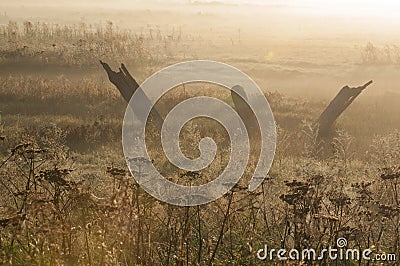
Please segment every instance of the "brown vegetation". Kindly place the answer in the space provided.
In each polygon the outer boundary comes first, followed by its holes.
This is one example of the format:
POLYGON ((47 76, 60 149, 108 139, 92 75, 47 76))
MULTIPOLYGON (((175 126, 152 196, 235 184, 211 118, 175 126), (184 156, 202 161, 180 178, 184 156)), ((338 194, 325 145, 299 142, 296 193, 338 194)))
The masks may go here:
MULTIPOLYGON (((0 264, 9 265, 209 265, 258 265, 255 252, 267 243, 270 247, 298 248, 335 246, 337 237, 347 237, 350 247, 372 248, 375 252, 395 253, 400 256, 400 223, 399 182, 400 140, 397 99, 395 94, 357 101, 338 121, 338 129, 331 143, 333 153, 322 160, 319 156, 320 149, 313 123, 326 105, 326 101, 290 97, 277 92, 265 92, 278 123, 278 146, 274 165, 262 187, 252 193, 248 192, 245 179, 223 198, 204 206, 181 208, 158 202, 138 187, 128 170, 121 150, 120 127, 126 104, 109 82, 89 73, 83 79, 11 75, 0 76, 0 227, 0 264)), ((26 60, 33 62, 36 67, 51 64, 88 67, 101 71, 97 58, 108 59, 113 62, 135 59, 134 65, 141 67, 140 77, 154 65, 161 67, 162 63, 153 59, 159 53, 142 44, 148 39, 113 30, 111 26, 94 29, 81 25, 70 27, 45 25, 41 23, 26 23, 22 26, 11 23, 0 30, 2 44, 7 41, 8 46, 1 46, 2 66, 26 60)), ((204 124, 214 126, 210 121, 200 123, 193 121, 184 131, 182 143, 185 150, 195 153, 199 137, 205 135, 204 124)), ((178 176, 187 184, 193 179, 208 180, 218 173, 230 157, 222 155, 209 171, 199 176, 188 173, 175 173, 172 179, 178 176)), ((160 103, 161 108, 165 107, 170 99, 175 101, 195 95, 200 90, 190 87, 177 88, 160 103)), ((202 85, 201 93, 219 97, 232 105, 233 101, 228 92, 202 85)), ((220 136, 216 143, 222 143, 224 139, 220 136)), ((162 43, 170 40, 161 36, 162 43)))

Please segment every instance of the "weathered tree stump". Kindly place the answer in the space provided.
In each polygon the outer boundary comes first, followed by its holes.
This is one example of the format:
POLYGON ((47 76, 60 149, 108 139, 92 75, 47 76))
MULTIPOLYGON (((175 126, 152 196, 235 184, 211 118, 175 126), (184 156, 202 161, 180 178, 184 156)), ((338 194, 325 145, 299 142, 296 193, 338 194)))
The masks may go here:
MULTIPOLYGON (((109 79, 111 83, 113 83, 120 92, 126 102, 130 103, 129 102, 134 93, 139 93, 139 95, 143 101, 140 106, 131 106, 135 115, 137 115, 137 118, 146 123, 146 117, 141 117, 143 112, 141 111, 144 106, 152 106, 150 99, 146 95, 139 85, 126 68, 124 64, 122 64, 118 72, 113 71, 107 63, 100 61, 100 62, 107 73, 109 79)), ((152 108, 150 114, 150 119, 155 122, 157 126, 161 127, 163 123, 163 119, 159 113, 155 108, 152 108)))
POLYGON ((231 95, 234 105, 235 110, 236 110, 244 124, 248 133, 251 138, 254 137, 259 139, 261 137, 259 127, 256 116, 255 115, 250 107, 246 102, 245 100, 248 100, 247 96, 244 89, 240 86, 236 84, 231 91, 231 95), (235 91, 239 92, 239 94, 235 92, 235 91), (245 99, 242 98, 243 95, 245 99))
POLYGON ((323 139, 332 135, 333 126, 336 120, 347 108, 356 98, 360 93, 370 85, 373 81, 371 80, 362 86, 351 88, 348 86, 343 87, 333 100, 330 103, 320 116, 317 121, 318 131, 318 135, 319 139, 323 139))

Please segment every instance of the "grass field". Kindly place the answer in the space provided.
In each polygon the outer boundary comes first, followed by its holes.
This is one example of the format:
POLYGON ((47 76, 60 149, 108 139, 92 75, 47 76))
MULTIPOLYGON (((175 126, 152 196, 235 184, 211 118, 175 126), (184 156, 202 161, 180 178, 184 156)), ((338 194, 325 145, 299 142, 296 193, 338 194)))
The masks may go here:
MULTIPOLYGON (((304 19, 302 15, 282 12, 279 6, 266 10, 277 28, 268 27, 261 10, 255 10, 251 24, 245 15, 236 18, 239 8, 215 3, 162 7, 109 8, 110 2, 94 9, 91 5, 80 8, 67 4, 61 8, 46 3, 43 8, 22 1, 18 4, 0 4, 6 12, 0 16, 0 77, 0 240, 0 265, 260 265, 255 253, 266 245, 277 249, 312 248, 318 250, 335 245, 339 237, 348 239, 348 247, 370 249, 375 253, 393 253, 400 257, 400 204, 399 200, 400 158, 400 94, 398 89, 400 58, 400 50, 389 26, 383 33, 380 25, 366 29, 361 27, 366 20, 360 19, 352 27, 346 28, 344 22, 329 16, 329 34, 313 26, 321 17, 304 19), (262 186, 254 192, 247 191, 247 181, 254 169, 255 157, 248 165, 245 176, 238 186, 217 201, 197 207, 177 207, 157 201, 140 188, 131 176, 125 163, 121 142, 121 130, 126 104, 117 90, 109 81, 99 62, 103 60, 115 67, 124 62, 133 76, 140 82, 165 66, 190 59, 207 59, 225 62, 241 69, 260 85, 272 108, 278 128, 277 149, 273 166, 262 186), (345 85, 358 86, 371 79, 375 81, 346 111, 337 122, 335 135, 321 148, 312 125, 336 93, 345 85), (303 21, 297 29, 291 27, 303 21)), ((216 161, 194 181, 200 183, 214 178, 227 164, 229 148, 221 128, 211 121, 195 120, 183 129, 181 146, 190 156, 198 156, 197 144, 201 137, 212 135, 221 146, 216 161)), ((168 108, 171 104, 196 95, 210 95, 232 104, 228 90, 200 83, 176 88, 159 103, 160 108, 168 108)), ((170 172, 170 178, 187 185, 193 181, 190 174, 170 172)), ((156 165, 164 165, 165 159, 160 149, 150 144, 156 165)), ((367 265, 366 261, 325 261, 326 265, 367 265)), ((319 265, 323 262, 302 261, 303 265, 319 265)), ((285 262, 285 265, 300 265, 300 262, 285 262)))

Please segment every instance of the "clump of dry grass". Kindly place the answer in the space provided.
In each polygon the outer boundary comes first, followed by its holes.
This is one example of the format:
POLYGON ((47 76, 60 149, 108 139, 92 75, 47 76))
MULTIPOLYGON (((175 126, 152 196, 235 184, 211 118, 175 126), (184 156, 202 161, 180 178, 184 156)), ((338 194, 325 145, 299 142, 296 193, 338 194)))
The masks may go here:
POLYGON ((381 47, 377 46, 370 42, 363 47, 361 54, 361 59, 363 64, 372 65, 396 65, 400 64, 400 47, 396 45, 386 45, 381 47))
POLYGON ((114 62, 131 61, 138 65, 150 64, 153 63, 153 56, 146 48, 144 36, 140 36, 132 34, 128 31, 118 30, 111 21, 104 25, 90 25, 83 23, 67 26, 62 25, 27 21, 22 24, 11 21, 6 25, 0 27, 0 41, 1 45, 0 56, 0 62, 4 64, 17 63, 46 64, 66 66, 78 66, 82 67, 96 65, 99 58, 114 62))

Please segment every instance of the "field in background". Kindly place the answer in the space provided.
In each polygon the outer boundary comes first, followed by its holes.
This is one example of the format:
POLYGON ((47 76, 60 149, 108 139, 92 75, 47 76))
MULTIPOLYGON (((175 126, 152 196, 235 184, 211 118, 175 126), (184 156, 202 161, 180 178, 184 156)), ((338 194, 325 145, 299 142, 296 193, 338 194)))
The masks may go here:
MULTIPOLYGON (((0 202, 0 264, 134 265, 258 264, 255 253, 267 243, 272 247, 298 248, 334 246, 338 237, 346 237, 352 247, 370 248, 377 252, 400 253, 400 205, 399 201, 400 155, 400 96, 398 88, 400 60, 400 42, 379 27, 363 28, 364 19, 358 19, 352 27, 334 17, 328 17, 327 29, 319 29, 313 24, 323 19, 318 16, 307 19, 301 14, 293 14, 278 6, 255 12, 251 20, 236 7, 218 4, 198 4, 167 7, 152 6, 121 9, 103 3, 97 9, 89 6, 79 8, 65 3, 63 9, 49 5, 43 9, 24 2, 17 4, 0 4, 7 11, 0 15, 0 78, 0 190, 3 196, 0 202), (207 205, 194 208, 177 208, 156 201, 137 186, 127 171, 121 147, 121 127, 126 104, 115 88, 111 85, 99 63, 99 59, 109 62, 114 68, 123 61, 138 81, 142 81, 156 71, 172 63, 195 59, 210 59, 224 62, 239 68, 252 77, 262 88, 272 107, 278 126, 278 146, 274 165, 262 188, 253 193, 247 192, 244 181, 222 199, 207 205), (343 85, 358 86, 371 79, 375 81, 339 119, 336 133, 327 152, 320 152, 311 124, 343 85)), ((182 141, 187 150, 196 154, 196 142, 214 125, 208 122, 201 126, 197 123, 190 124, 182 141)), ((162 105, 194 95, 194 90, 177 88, 162 105)), ((201 93, 218 97, 230 103, 229 93, 221 92, 203 84, 201 93)), ((229 157, 222 156, 209 172, 219 172, 229 157)), ((179 173, 170 178, 180 178, 183 183, 193 182, 189 173, 179 173)), ((213 178, 208 174, 204 174, 199 181, 213 178)))

